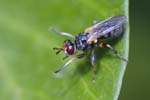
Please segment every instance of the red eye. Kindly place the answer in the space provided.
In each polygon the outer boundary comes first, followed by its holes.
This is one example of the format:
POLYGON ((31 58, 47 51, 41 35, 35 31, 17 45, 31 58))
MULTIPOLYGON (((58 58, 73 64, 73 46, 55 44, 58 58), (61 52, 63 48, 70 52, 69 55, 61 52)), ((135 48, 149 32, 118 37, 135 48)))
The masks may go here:
POLYGON ((65 40, 64 43, 64 52, 68 55, 72 55, 76 52, 76 48, 75 48, 73 43, 69 40, 65 40))
POLYGON ((69 46, 66 48, 66 52, 69 56, 70 55, 74 54, 75 50, 74 51, 74 46, 69 46))

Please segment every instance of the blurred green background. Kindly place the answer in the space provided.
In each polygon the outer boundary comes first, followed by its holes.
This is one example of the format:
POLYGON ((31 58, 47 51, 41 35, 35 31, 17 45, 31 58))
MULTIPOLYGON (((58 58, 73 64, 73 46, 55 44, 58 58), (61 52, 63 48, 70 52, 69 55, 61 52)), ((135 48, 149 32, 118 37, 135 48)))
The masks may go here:
POLYGON ((150 100, 150 51, 150 15, 149 11, 150 9, 150 5, 149 7, 150 1, 148 0, 130 0, 130 50, 129 59, 129 63, 127 67, 123 83, 123 88, 122 86, 121 94, 119 100, 150 100))
MULTIPOLYGON (((18 98, 14 97, 13 100, 21 100, 26 99, 18 96, 22 94, 20 90, 23 89, 16 85, 21 84, 24 89, 30 87, 26 87, 27 81, 23 80, 29 80, 32 88, 35 88, 32 90, 24 90, 24 95, 29 97, 33 100, 37 98, 31 98, 34 93, 38 95, 41 99, 47 98, 48 93, 58 93, 59 90, 53 91, 46 89, 51 84, 48 84, 51 80, 47 77, 48 73, 45 73, 45 70, 50 70, 49 66, 45 67, 42 66, 48 65, 50 60, 48 54, 54 52, 49 48, 51 44, 49 40, 50 38, 49 34, 47 30, 47 26, 51 24, 58 23, 58 25, 54 25, 61 29, 64 23, 64 31, 69 31, 75 33, 75 32, 71 30, 83 30, 77 28, 70 24, 72 20, 67 19, 69 16, 72 19, 77 19, 73 14, 68 16, 69 9, 65 6, 66 13, 61 13, 61 8, 51 8, 50 12, 54 9, 60 9, 60 12, 56 12, 58 14, 57 18, 49 13, 43 11, 47 6, 44 8, 39 5, 41 2, 41 5, 46 5, 48 3, 37 0, 38 3, 33 5, 24 5, 23 2, 25 0, 20 0, 20 2, 17 0, 0 0, 0 32, 1 30, 0 45, 1 49, 0 54, 0 62, 1 60, 0 66, 6 66, 11 65, 15 66, 20 65, 23 67, 18 67, 17 66, 18 70, 12 68, 11 66, 10 69, 0 67, 3 71, 0 75, 4 75, 5 76, 0 76, 0 80, 4 78, 7 80, 5 83, 1 82, 0 83, 2 93, 0 95, 9 100, 12 100, 13 95, 16 95, 18 98), (37 66, 36 72, 34 72, 35 69, 30 68, 30 64, 34 64, 31 66, 37 66), (35 83, 35 81, 40 79, 48 81, 46 81, 39 83, 35 83), (13 83, 8 85, 7 89, 2 87, 9 82, 13 83), (18 63, 14 63, 19 59, 24 59, 18 63), (39 89, 43 89, 44 93, 40 93, 39 89), (14 81, 12 76, 16 76, 14 80, 21 80, 19 81, 14 81), (37 78, 30 77, 30 75, 37 76, 37 78), (47 60, 43 60, 42 57, 47 57, 47 60), (60 20, 60 15, 61 15, 64 20, 60 20), (11 91, 14 87, 17 91, 11 91), (31 52, 26 54, 21 54, 25 52, 31 52), (10 30, 6 31, 8 26, 10 30), (7 59, 8 63, 3 60, 7 59), (31 62, 28 58, 32 58, 31 62), (41 87, 41 83, 45 84, 41 87), (41 52, 41 55, 36 53, 41 52), (16 8, 13 6, 19 6, 16 8), (30 11, 30 7, 34 7, 31 9, 30 11), (21 11, 18 13, 15 11, 21 11), (52 20, 54 19, 59 19, 59 20, 52 20), (11 31, 12 34, 8 34, 11 31), (43 41, 40 41, 41 37, 43 41), (23 42, 17 42, 21 40, 23 42), (31 45, 25 45, 29 43, 31 45), (33 49, 27 49, 31 47, 33 49), (40 33, 44 31, 45 33, 40 33), (41 36, 40 34, 45 34, 41 36), (30 36, 32 38, 27 38, 30 36), (28 71, 29 75, 26 73, 28 71), (38 18, 35 16, 39 16, 38 18), (34 51, 36 48, 36 52, 34 51), (18 55, 17 57, 14 55, 18 55), (21 77, 17 76, 20 75, 21 77), (7 7, 4 6, 7 5, 7 7)), ((150 37, 150 33, 149 28, 150 28, 149 9, 149 5, 150 1, 146 0, 130 0, 130 48, 129 63, 127 67, 119 100, 150 100, 150 53, 147 51, 150 51, 149 41, 150 37)), ((88 16, 80 16, 90 21, 83 22, 82 20, 79 20, 75 23, 80 25, 80 27, 84 27, 83 23, 87 23, 87 24, 91 23, 88 16)), ((59 46, 64 39, 58 36, 57 46, 59 46)), ((63 61, 59 64, 55 63, 61 59, 55 58, 56 62, 51 62, 55 66, 60 65, 63 61)), ((26 0, 29 4, 33 4, 34 0, 26 0)), ((89 13, 84 11, 84 9, 82 9, 81 13, 89 13)), ((92 4, 93 9, 97 9, 92 4)), ((95 16, 95 18, 99 19, 99 16, 95 16)), ((59 1, 57 0, 52 3, 56 3, 59 1)), ((60 81, 56 79, 55 81, 58 81, 58 85, 60 81)), ((106 9, 110 14, 109 9, 106 9)), ((94 16, 95 11, 91 16, 94 16)), ((113 11, 117 12, 117 9, 113 11)), ((105 12, 101 12, 104 14, 105 16, 105 12)), ((52 56, 56 57, 55 54, 52 56)), ((53 71, 54 69, 50 69, 53 71)), ((76 4, 73 5, 76 6, 76 4)), ((52 40, 55 41, 55 39, 52 40)))

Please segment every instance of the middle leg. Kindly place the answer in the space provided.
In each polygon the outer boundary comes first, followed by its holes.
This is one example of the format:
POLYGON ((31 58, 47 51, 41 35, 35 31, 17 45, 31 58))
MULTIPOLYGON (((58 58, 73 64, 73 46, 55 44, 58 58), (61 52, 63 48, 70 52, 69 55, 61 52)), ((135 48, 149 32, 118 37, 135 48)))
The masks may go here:
POLYGON ((96 60, 95 49, 94 47, 91 53, 91 62, 93 69, 93 76, 92 80, 95 80, 96 78, 96 67, 95 62, 96 60))

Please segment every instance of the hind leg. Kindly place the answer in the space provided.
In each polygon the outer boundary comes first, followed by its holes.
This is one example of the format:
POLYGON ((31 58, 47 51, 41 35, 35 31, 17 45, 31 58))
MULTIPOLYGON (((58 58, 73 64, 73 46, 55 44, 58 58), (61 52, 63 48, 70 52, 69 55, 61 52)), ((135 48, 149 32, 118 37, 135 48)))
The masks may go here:
POLYGON ((123 57, 118 51, 109 44, 108 43, 100 42, 99 46, 102 48, 108 47, 107 48, 111 49, 112 52, 116 55, 122 60, 126 62, 128 62, 128 60, 123 57))

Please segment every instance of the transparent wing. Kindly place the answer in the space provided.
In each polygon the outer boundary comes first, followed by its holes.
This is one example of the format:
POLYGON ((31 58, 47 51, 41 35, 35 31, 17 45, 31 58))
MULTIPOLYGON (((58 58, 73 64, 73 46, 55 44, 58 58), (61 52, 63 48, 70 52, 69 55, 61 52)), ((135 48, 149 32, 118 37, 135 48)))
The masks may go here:
POLYGON ((113 16, 106 19, 95 24, 87 29, 87 33, 89 30, 90 36, 91 37, 93 37, 98 38, 109 33, 110 32, 122 26, 122 24, 124 24, 126 20, 126 17, 122 15, 118 16, 113 16))

